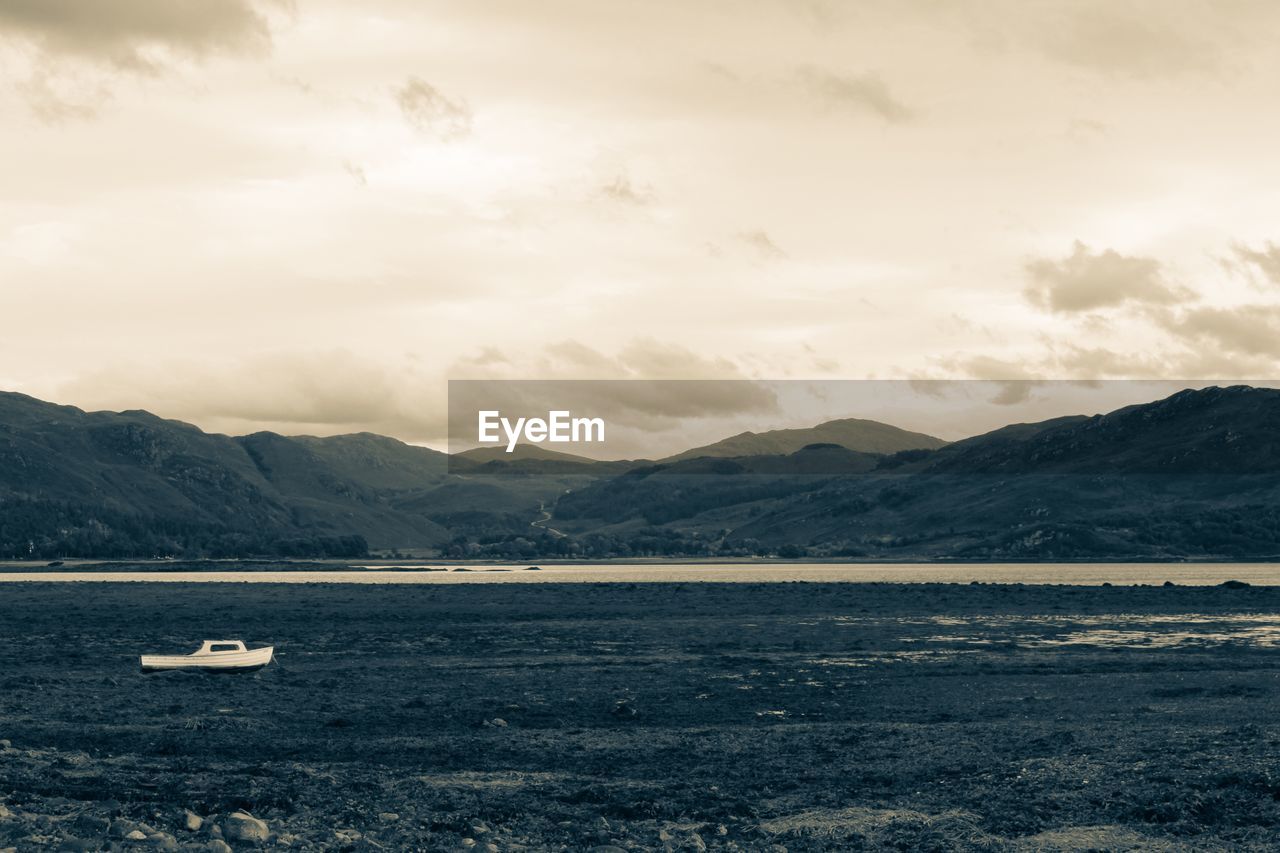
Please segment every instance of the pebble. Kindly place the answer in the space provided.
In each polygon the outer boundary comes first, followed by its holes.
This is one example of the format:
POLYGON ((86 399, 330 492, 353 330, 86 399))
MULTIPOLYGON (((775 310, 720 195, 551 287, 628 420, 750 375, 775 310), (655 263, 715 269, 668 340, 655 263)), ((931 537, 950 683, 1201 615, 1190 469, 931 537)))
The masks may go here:
POLYGON ((117 818, 109 823, 108 833, 111 837, 118 838, 124 838, 134 831, 140 831, 138 825, 131 821, 121 818, 117 818))
POLYGON ((162 832, 158 832, 147 836, 147 839, 155 849, 171 853, 175 853, 179 849, 178 844, 175 838, 167 833, 162 832))
MULTIPOLYGON (((110 822, 107 818, 86 813, 82 813, 74 818, 70 825, 79 837, 94 837, 106 834, 110 827, 110 822)), ((3 808, 0 806, 0 816, 3 816, 3 808)))
POLYGON ((189 810, 185 810, 183 825, 186 830, 190 832, 197 832, 202 828, 204 821, 202 817, 189 810))
POLYGON ((399 821, 400 815, 394 812, 381 812, 378 816, 381 821, 387 823, 391 823, 399 821))
POLYGON ((0 749, 8 749, 12 748, 12 744, 11 740, 7 739, 0 739, 0 749))
POLYGON ((146 840, 148 836, 138 829, 134 829, 127 833, 124 837, 126 840, 141 841, 146 840))
POLYGON ((211 839, 205 846, 205 850, 209 853, 233 853, 232 848, 224 841, 220 839, 211 839))
POLYGON ((269 838, 270 832, 267 823, 244 812, 239 811, 229 814, 222 824, 223 834, 229 840, 251 842, 264 842, 269 838))
POLYGON ((463 848, 470 848, 475 847, 477 843, 475 839, 468 837, 462 838, 460 843, 463 848))

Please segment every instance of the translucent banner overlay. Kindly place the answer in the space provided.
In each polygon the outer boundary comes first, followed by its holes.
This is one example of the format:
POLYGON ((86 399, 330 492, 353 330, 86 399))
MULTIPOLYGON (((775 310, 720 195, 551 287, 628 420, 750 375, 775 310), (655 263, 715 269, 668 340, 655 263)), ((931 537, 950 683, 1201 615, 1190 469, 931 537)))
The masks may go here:
MULTIPOLYGON (((885 460, 908 451, 935 451, 1004 429, 1003 440, 1042 429, 1071 426, 1078 421, 1179 396, 1187 406, 1200 399, 1207 417, 1221 410, 1216 424, 1199 424, 1196 428, 1220 431, 1224 442, 1230 433, 1229 392, 1254 390, 1235 405, 1263 405, 1278 383, 1270 380, 1113 380, 1101 381, 961 380, 451 380, 448 387, 450 471, 495 474, 571 473, 600 462, 676 464, 696 459, 754 458, 751 467, 813 475, 861 473, 869 464, 907 463, 911 455, 885 460)), ((1158 465, 1151 446, 1139 465, 1145 473, 1170 472, 1170 465, 1158 465)), ((1182 448, 1208 465, 1205 448, 1182 448)), ((1063 459, 1059 468, 1088 468, 1083 454, 1073 466, 1063 459)), ((1151 436, 1140 439, 1156 443, 1174 439, 1151 436)), ((721 464, 714 473, 730 473, 734 467, 721 464)), ((965 463, 972 468, 979 460, 970 452, 965 463)))

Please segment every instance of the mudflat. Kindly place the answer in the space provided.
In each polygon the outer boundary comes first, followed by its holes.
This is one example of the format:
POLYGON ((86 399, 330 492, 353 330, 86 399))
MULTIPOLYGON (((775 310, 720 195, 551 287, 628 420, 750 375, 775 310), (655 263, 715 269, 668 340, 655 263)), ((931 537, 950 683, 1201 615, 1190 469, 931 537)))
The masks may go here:
POLYGON ((894 849, 973 850, 1274 849, 1280 817, 1280 588, 801 583, 751 584, 519 584, 424 586, 39 583, 0 585, 0 848, 41 849, 288 847, 295 849, 894 849), (276 646, 276 662, 253 674, 141 673, 137 655, 185 653, 216 637, 276 646))

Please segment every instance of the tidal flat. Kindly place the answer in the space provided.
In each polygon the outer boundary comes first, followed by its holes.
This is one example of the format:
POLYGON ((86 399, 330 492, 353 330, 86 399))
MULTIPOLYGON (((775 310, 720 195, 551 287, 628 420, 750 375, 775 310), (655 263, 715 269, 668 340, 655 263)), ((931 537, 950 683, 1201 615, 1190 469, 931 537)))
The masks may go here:
POLYGON ((1273 849, 1280 824, 1280 588, 846 583, 570 583, 459 585, 35 583, 0 586, 0 849, 395 849, 987 850, 1273 849), (276 647, 276 662, 253 674, 140 673, 138 654, 192 652, 201 640, 223 638, 276 647), (263 826, 228 816, 241 810, 263 826))

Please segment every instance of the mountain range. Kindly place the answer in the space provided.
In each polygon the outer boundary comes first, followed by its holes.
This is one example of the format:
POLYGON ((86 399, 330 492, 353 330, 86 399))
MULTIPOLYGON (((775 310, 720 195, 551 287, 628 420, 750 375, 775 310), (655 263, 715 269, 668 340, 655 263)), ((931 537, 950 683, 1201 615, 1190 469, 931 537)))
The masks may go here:
POLYGON ((368 550, 485 558, 775 555, 880 559, 1260 559, 1280 555, 1280 391, 1232 385, 1185 392, 1109 413, 1014 425, 952 443, 873 421, 846 418, 805 429, 744 433, 659 460, 601 462, 526 446, 513 456, 476 450, 453 456, 368 433, 321 438, 269 432, 229 438, 141 411, 91 412, 0 392, 0 557, 300 556, 360 557, 368 550))

